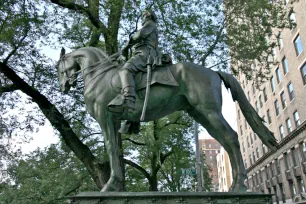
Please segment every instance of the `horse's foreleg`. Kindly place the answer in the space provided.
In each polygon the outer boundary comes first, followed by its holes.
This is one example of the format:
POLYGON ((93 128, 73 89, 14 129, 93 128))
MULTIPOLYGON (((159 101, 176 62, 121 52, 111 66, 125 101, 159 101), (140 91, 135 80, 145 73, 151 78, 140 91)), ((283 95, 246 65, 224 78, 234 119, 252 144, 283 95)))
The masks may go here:
POLYGON ((120 164, 119 155, 120 155, 118 146, 116 141, 116 137, 115 124, 111 118, 107 117, 100 117, 104 120, 99 121, 99 123, 104 133, 104 141, 109 157, 111 173, 108 181, 101 191, 103 192, 108 191, 123 191, 124 186, 123 185, 123 173, 122 168, 120 164))

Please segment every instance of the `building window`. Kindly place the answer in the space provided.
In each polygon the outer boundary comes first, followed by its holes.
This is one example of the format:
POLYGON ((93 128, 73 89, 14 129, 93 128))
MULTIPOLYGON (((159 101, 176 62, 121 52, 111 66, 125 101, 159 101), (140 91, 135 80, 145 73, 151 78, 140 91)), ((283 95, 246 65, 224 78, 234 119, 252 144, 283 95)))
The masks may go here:
POLYGON ((243 135, 243 130, 241 124, 240 127, 240 134, 243 135))
POLYGON ((279 126, 280 138, 283 139, 284 137, 284 129, 282 125, 279 126))
POLYGON ((289 117, 286 121, 288 133, 291 133, 292 131, 291 121, 289 117))
POLYGON ((289 68, 288 61, 285 56, 282 60, 282 64, 284 73, 285 76, 289 71, 289 68))
POLYGON ((301 40, 300 35, 299 35, 295 38, 294 43, 296 52, 297 56, 298 56, 302 53, 303 49, 302 41, 301 40))
POLYGON ((304 141, 303 146, 303 154, 305 160, 306 158, 306 143, 304 141))
POLYGON ((272 121, 269 109, 268 108, 267 113, 268 123, 271 124, 272 122, 272 121))
POLYGON ((272 162, 270 165, 271 172, 271 176, 274 177, 275 175, 274 168, 274 164, 272 162))
POLYGON ((212 156, 210 156, 210 160, 212 161, 212 156))
POLYGON ((264 122, 264 125, 267 126, 265 114, 262 118, 264 122))
POLYGON ((258 106, 257 100, 255 103, 255 108, 257 113, 259 111, 258 106))
POLYGON ((215 150, 215 154, 218 154, 218 150, 215 150))
POLYGON ((282 92, 281 92, 280 96, 283 109, 286 108, 287 105, 284 91, 282 92))
POLYGON ((287 153, 284 153, 284 160, 286 168, 286 170, 289 170, 291 168, 291 164, 287 153))
POLYGON ((277 38, 279 49, 282 49, 283 47, 283 42, 282 35, 280 32, 279 35, 278 34, 277 38))
POLYGON ((298 162, 299 164, 298 159, 297 153, 295 149, 296 148, 292 148, 291 150, 292 154, 291 152, 292 158, 292 159, 294 167, 298 166, 298 162))
POLYGON ((250 134, 250 138, 251 144, 253 144, 252 131, 250 134))
POLYGON ((306 62, 301 69, 301 72, 304 84, 306 84, 306 62))
POLYGON ((252 159, 251 155, 249 155, 250 165, 250 167, 253 163, 252 164, 252 159))
POLYGON ((211 148, 211 144, 209 144, 209 148, 211 148))
POLYGON ((274 104, 275 108, 276 116, 278 116, 280 112, 280 110, 278 100, 275 100, 274 104))
POLYGON ((298 183, 300 192, 305 193, 305 188, 303 180, 302 180, 300 176, 298 179, 297 177, 297 181, 298 183))
POLYGON ((244 143, 243 141, 242 144, 243 154, 245 152, 245 148, 244 143))
POLYGON ((258 140, 257 139, 257 135, 258 134, 254 133, 254 141, 258 140))
POLYGON ((296 27, 296 17, 294 12, 292 11, 289 15, 289 19, 290 29, 292 29, 296 27))
POLYGON ((296 190, 294 185, 292 181, 290 182, 289 183, 290 190, 291 194, 293 200, 296 194, 296 190))
POLYGON ((275 72, 276 72, 277 83, 279 84, 280 83, 282 79, 281 74, 279 67, 278 67, 275 72))
POLYGON ((272 76, 270 80, 270 83, 272 92, 275 92, 275 88, 274 77, 272 76))
MULTIPOLYGON (((263 89, 264 101, 266 102, 267 101, 267 97, 266 88, 263 89)), ((305 85, 306 83, 306 63, 305 66, 305 78, 304 76, 305 80, 305 85)))
POLYGON ((212 154, 212 151, 210 149, 209 154, 212 154))
POLYGON ((294 95, 293 86, 291 82, 287 85, 290 102, 293 98, 294 100, 294 95))
POLYGON ((254 83, 252 85, 253 93, 255 96, 256 92, 256 88, 254 83))
POLYGON ((247 129, 247 122, 245 118, 244 123, 245 129, 247 129))
POLYGON ((256 159, 255 152, 251 153, 253 154, 253 160, 255 163, 256 159))
POLYGON ((250 92, 248 90, 247 95, 248 95, 248 99, 250 102, 250 92))
POLYGON ((298 112, 296 110, 293 114, 296 127, 298 127, 300 125, 300 121, 298 112))
POLYGON ((262 96, 260 94, 259 99, 260 108, 264 107, 263 106, 262 100, 262 96))
POLYGON ((240 115, 240 110, 238 110, 238 117, 239 121, 241 116, 240 115))
POLYGON ((277 175, 281 174, 280 160, 275 159, 276 167, 277 171, 277 175))
POLYGON ((262 144, 263 155, 264 154, 266 153, 266 149, 264 144, 262 144))
POLYGON ((259 151, 257 147, 256 149, 256 155, 258 159, 259 157, 259 151))
POLYGON ((249 139, 249 135, 247 138, 247 142, 249 148, 250 146, 249 139))
POLYGON ((285 192, 282 184, 279 185, 280 187, 281 196, 283 203, 286 203, 285 192))

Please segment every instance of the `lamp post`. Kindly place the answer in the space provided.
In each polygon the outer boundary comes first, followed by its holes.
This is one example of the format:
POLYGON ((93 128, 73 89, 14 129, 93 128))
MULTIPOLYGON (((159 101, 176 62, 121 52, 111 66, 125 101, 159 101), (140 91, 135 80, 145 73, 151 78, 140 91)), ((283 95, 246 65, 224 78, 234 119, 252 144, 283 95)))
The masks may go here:
POLYGON ((197 185, 197 191, 199 192, 203 191, 202 186, 203 186, 202 181, 203 183, 202 176, 202 165, 200 155, 200 151, 198 135, 198 124, 195 120, 194 122, 194 134, 195 138, 196 152, 196 165, 197 181, 198 181, 197 185))

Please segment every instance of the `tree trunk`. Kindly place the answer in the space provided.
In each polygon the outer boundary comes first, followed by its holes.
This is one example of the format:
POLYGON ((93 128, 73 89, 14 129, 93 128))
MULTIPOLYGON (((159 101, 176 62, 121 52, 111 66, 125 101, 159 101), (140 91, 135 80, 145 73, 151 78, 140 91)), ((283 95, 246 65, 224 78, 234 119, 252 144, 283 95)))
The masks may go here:
POLYGON ((157 174, 156 175, 157 171, 156 173, 152 174, 149 181, 149 191, 158 191, 158 187, 157 174))
POLYGON ((44 115, 50 121, 51 125, 59 131, 64 140, 66 145, 70 148, 81 161, 85 166, 93 180, 96 183, 97 187, 101 189, 108 180, 109 176, 110 176, 109 165, 108 163, 103 163, 99 162, 86 145, 82 143, 82 142, 73 131, 67 121, 64 117, 50 101, 36 89, 32 87, 28 84, 14 72, 14 70, 9 67, 4 63, 0 62, 0 72, 2 73, 13 82, 16 87, 31 98, 37 104, 44 115))

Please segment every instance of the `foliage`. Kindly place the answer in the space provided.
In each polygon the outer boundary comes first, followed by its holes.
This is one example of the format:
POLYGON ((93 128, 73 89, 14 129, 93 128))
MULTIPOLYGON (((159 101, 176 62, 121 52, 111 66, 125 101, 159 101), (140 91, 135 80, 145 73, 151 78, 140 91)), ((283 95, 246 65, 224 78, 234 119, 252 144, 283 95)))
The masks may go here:
POLYGON ((30 203, 64 203, 64 196, 75 195, 83 191, 95 191, 99 190, 93 182, 88 173, 80 161, 73 155, 71 151, 66 152, 56 145, 51 145, 50 147, 40 150, 39 148, 30 154, 24 159, 19 160, 14 164, 8 166, 8 175, 10 179, 5 182, 1 183, 0 190, 0 203, 8 203, 21 204, 30 203))
POLYGON ((143 191, 146 187, 146 190, 156 191, 158 190, 163 191, 176 192, 192 190, 195 181, 193 177, 185 176, 180 173, 180 169, 186 169, 195 168, 195 154, 192 147, 194 141, 194 137, 191 133, 192 119, 182 112, 177 112, 162 119, 148 123, 142 125, 141 131, 139 135, 133 135, 126 140, 125 145, 125 155, 129 155, 131 159, 135 163, 127 163, 131 166, 136 167, 135 169, 128 169, 127 174, 127 190, 143 191), (136 172, 140 172, 142 175, 137 174, 136 172))
POLYGON ((231 59, 232 71, 235 75, 240 72, 244 73, 249 80, 253 80, 259 85, 269 77, 270 69, 270 65, 279 63, 274 58, 273 49, 278 46, 277 41, 278 34, 274 34, 278 32, 275 32, 289 27, 289 14, 290 8, 286 8, 285 1, 254 0, 248 1, 238 1, 224 0, 225 14, 225 19, 227 22, 226 28, 227 34, 227 38, 226 42, 230 49, 229 54, 231 59))

